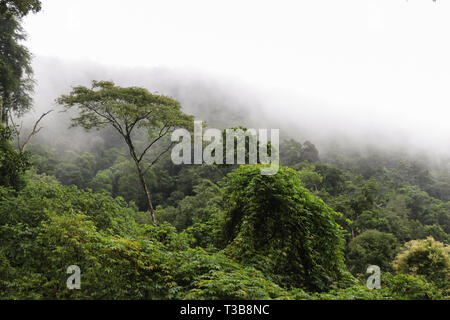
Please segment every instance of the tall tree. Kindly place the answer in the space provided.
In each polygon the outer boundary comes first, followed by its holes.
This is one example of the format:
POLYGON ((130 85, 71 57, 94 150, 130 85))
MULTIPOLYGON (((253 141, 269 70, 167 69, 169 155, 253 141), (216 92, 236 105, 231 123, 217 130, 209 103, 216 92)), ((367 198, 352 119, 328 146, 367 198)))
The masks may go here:
POLYGON ((152 165, 166 152, 170 149, 173 143, 168 143, 168 147, 156 153, 153 161, 148 164, 147 168, 143 167, 145 156, 156 143, 179 127, 191 128, 193 124, 193 117, 185 114, 181 111, 181 106, 178 101, 168 97, 150 93, 147 89, 136 87, 118 87, 113 82, 101 81, 93 81, 91 89, 83 86, 75 87, 69 95, 63 95, 58 99, 58 103, 64 106, 67 110, 75 106, 79 109, 79 116, 72 119, 72 126, 80 126, 87 130, 94 128, 99 129, 110 125, 121 135, 128 147, 130 155, 135 164, 153 221, 156 222, 153 206, 149 189, 144 177, 145 171, 152 165), (137 148, 137 141, 136 134, 139 129, 146 129, 147 140, 141 148, 137 148))
POLYGON ((34 83, 32 77, 31 56, 28 50, 21 42, 26 39, 26 35, 23 30, 20 24, 20 18, 11 14, 0 14, 0 122, 7 126, 10 113, 13 112, 19 116, 31 108, 32 100, 31 96, 34 83))

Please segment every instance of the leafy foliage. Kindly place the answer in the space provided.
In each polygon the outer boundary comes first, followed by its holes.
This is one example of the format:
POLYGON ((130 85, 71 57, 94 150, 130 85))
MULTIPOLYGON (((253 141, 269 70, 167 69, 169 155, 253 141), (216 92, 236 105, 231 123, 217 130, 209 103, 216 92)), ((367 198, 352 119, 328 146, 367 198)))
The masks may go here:
POLYGON ((0 14, 5 16, 9 15, 13 15, 21 17, 27 15, 31 11, 35 13, 41 10, 41 1, 37 0, 0 0, 0 14))
POLYGON ((11 187, 15 189, 19 189, 23 187, 25 183, 23 176, 24 171, 29 168, 30 164, 28 154, 23 153, 19 152, 14 148, 10 142, 11 136, 11 129, 3 127, 0 123, 0 186, 11 187))
MULTIPOLYGON (((32 101, 31 94, 33 91, 33 84, 31 62, 31 56, 27 48, 20 42, 26 39, 26 35, 23 30, 18 19, 14 16, 4 14, 0 14, 0 122, 7 126, 9 118, 13 112, 18 115, 22 115, 31 108, 32 101)), ((0 10, 4 7, 0 5, 0 10)))
POLYGON ((277 282, 290 287, 301 287, 319 290, 326 290, 335 282, 342 280, 346 275, 343 260, 343 240, 340 228, 333 218, 337 215, 319 199, 313 196, 302 186, 298 173, 290 168, 281 168, 277 175, 269 176, 260 175, 259 166, 240 166, 236 172, 231 174, 225 187, 226 210, 226 223, 225 227, 226 251, 230 256, 247 265, 253 266, 272 276, 277 282))
POLYGON ((400 244, 393 234, 385 233, 375 230, 367 230, 351 240, 348 245, 347 262, 350 271, 355 274, 365 274, 366 270, 369 265, 377 265, 384 271, 392 271, 391 263, 394 259, 399 249, 400 244))
POLYGON ((431 236, 423 240, 413 240, 405 244, 405 248, 396 258, 394 262, 395 268, 398 272, 409 275, 418 276, 423 276, 429 281, 435 282, 438 287, 445 288, 450 291, 450 246, 446 245, 435 240, 431 236))

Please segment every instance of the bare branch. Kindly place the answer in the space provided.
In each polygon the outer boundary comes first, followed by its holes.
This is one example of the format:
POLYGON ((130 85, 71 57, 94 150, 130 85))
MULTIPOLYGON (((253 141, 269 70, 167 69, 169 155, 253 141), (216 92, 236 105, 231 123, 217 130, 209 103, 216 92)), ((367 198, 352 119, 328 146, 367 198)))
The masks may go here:
POLYGON ((20 144, 20 138, 19 140, 20 132, 19 130, 18 135, 18 147, 20 152, 24 152, 24 151, 26 147, 34 136, 38 133, 39 133, 42 128, 43 127, 37 128, 37 127, 41 120, 50 113, 54 111, 55 110, 50 110, 47 112, 42 114, 38 120, 36 121, 32 130, 27 137, 27 138, 23 144, 20 144))

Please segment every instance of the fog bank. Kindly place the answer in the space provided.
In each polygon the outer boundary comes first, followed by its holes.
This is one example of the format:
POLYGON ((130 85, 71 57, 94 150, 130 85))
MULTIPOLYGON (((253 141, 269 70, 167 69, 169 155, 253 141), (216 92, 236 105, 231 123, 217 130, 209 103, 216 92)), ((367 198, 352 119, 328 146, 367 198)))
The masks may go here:
MULTIPOLYGON (((92 80, 110 80, 121 86, 142 86, 152 92, 170 96, 180 101, 185 112, 195 115, 196 119, 206 121, 210 127, 222 128, 241 125, 253 128, 279 128, 282 138, 293 138, 300 141, 310 140, 317 145, 322 153, 331 148, 342 150, 364 150, 369 147, 427 153, 431 157, 438 154, 450 154, 450 126, 441 125, 448 120, 436 114, 429 114, 429 109, 424 106, 422 118, 417 114, 417 121, 410 121, 411 115, 392 117, 375 108, 363 108, 350 110, 339 104, 335 105, 303 97, 299 93, 277 90, 266 90, 242 81, 185 68, 141 68, 110 66, 88 61, 70 61, 46 57, 35 57, 33 66, 37 83, 34 97, 35 109, 25 117, 26 124, 49 109, 62 110, 54 101, 60 94, 67 94, 73 86, 80 85, 89 86, 92 80), (436 121, 428 120, 432 115, 436 121)), ((69 114, 53 112, 42 123, 45 128, 40 134, 47 137, 70 135, 72 143, 85 145, 93 135, 88 135, 79 129, 66 130, 69 125, 69 114)))

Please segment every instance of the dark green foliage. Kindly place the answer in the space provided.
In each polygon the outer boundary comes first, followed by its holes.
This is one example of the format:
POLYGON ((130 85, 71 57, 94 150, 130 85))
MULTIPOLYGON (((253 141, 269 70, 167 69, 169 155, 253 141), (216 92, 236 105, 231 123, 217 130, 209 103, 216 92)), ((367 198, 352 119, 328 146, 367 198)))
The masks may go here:
MULTIPOLYGON (((164 277, 170 278, 169 283, 120 259, 115 262, 129 271, 117 273, 111 264, 91 251, 83 251, 85 256, 94 256, 100 263, 99 269, 93 269, 87 264, 82 267, 88 270, 94 285, 89 288, 89 296, 82 297, 163 298, 236 299, 240 298, 317 299, 438 299, 446 296, 442 281, 413 275, 383 276, 390 268, 394 244, 432 235, 441 242, 448 243, 449 205, 431 197, 417 186, 400 185, 389 182, 394 175, 378 169, 364 169, 370 180, 354 174, 359 169, 340 169, 330 165, 301 163, 297 165, 298 173, 283 168, 276 176, 261 177, 258 169, 246 171, 245 166, 230 176, 223 189, 219 182, 233 168, 214 166, 174 166, 166 156, 147 173, 158 208, 156 212, 160 222, 167 221, 177 227, 178 231, 166 225, 142 228, 139 224, 148 224, 152 222, 147 214, 137 211, 131 202, 126 212, 129 219, 121 221, 121 209, 112 215, 99 214, 100 220, 92 221, 91 215, 77 209, 80 227, 93 223, 91 231, 96 235, 90 243, 107 258, 114 253, 103 250, 99 238, 110 237, 122 241, 134 241, 132 246, 125 249, 127 253, 134 252, 133 246, 138 243, 144 264, 152 259, 147 254, 159 259, 159 266, 165 265, 164 277), (342 266, 343 279, 329 277, 325 280, 303 276, 295 268, 305 269, 323 263, 323 268, 312 268, 312 274, 323 274, 329 260, 343 258, 341 249, 338 258, 331 254, 321 260, 322 255, 310 253, 324 249, 317 242, 336 237, 336 232, 326 236, 317 236, 321 231, 308 219, 293 223, 284 212, 322 212, 324 204, 301 187, 302 184, 336 210, 343 214, 330 214, 344 229, 337 233, 347 238, 346 262, 353 274, 360 277, 363 285, 355 285, 342 266), (382 291, 371 291, 365 287, 365 268, 369 264, 381 265, 383 277, 382 291), (236 224, 230 239, 230 209, 240 206, 248 213, 246 228, 236 224), (139 239, 150 235, 154 241, 171 247, 148 253, 139 239), (105 289, 100 269, 104 266, 111 271, 111 277, 119 279, 111 289, 105 289), (259 215, 252 215, 250 209, 259 209, 263 217, 271 217, 273 207, 276 219, 255 219, 259 215), (121 288, 119 282, 133 281, 139 287, 121 288), (324 284, 324 289, 335 288, 325 293, 313 294, 319 289, 317 283, 324 284), (303 239, 303 233, 309 241, 293 241, 288 234, 301 234, 296 239, 303 239), (118 226, 128 225, 125 229, 105 227, 112 224, 118 226), (140 281, 149 281, 157 284, 158 289, 140 281), (104 288, 103 296, 96 291, 95 287, 104 288), (223 253, 237 260, 233 264, 223 253), (300 207, 294 199, 304 199, 300 207), (297 254, 298 259, 287 259, 297 254), (271 226, 276 226, 275 231, 271 233, 271 226), (291 228, 278 228, 286 224, 291 228)), ((124 148, 107 149, 116 142, 110 142, 107 136, 102 148, 76 153, 68 148, 66 153, 46 148, 41 145, 29 146, 39 172, 48 172, 66 184, 74 184, 84 189, 92 188, 96 193, 88 191, 80 192, 73 187, 63 192, 74 197, 61 196, 62 202, 78 203, 74 198, 91 199, 100 204, 110 201, 108 195, 121 196, 145 210, 145 200, 137 187, 137 176, 124 148), (100 199, 96 192, 104 192, 100 199)), ((20 259, 20 250, 14 247, 1 253, 3 282, 15 290, 17 296, 23 296, 22 287, 29 291, 28 297, 43 297, 42 292, 34 292, 29 288, 38 282, 41 287, 43 271, 39 269, 17 280, 25 272, 5 252, 17 251, 20 259)), ((18 241, 33 229, 10 225, 4 232, 18 241)), ((74 217, 63 214, 62 221, 54 217, 44 219, 52 230, 59 224, 69 228, 64 219, 73 222, 74 217)), ((58 256, 48 255, 54 265, 59 265, 58 256)), ((41 245, 55 240, 42 235, 41 245)), ((110 211, 106 206, 100 205, 97 212, 110 211)), ((52 271, 47 277, 55 277, 58 271, 52 271)), ((32 202, 38 212, 39 200, 32 202)), ((34 245, 21 242, 24 249, 34 245)), ((25 198, 33 199, 32 191, 25 198)))
POLYGON ((52 178, 41 175, 30 174, 28 185, 17 193, 0 186, 0 298, 37 299, 440 299, 445 297, 445 287, 417 276, 383 274, 382 290, 370 290, 351 281, 342 262, 341 237, 339 228, 333 220, 336 215, 326 205, 303 188, 295 171, 283 167, 276 176, 261 176, 258 166, 244 166, 229 177, 225 187, 225 204, 229 231, 231 212, 242 212, 242 220, 233 239, 226 232, 228 244, 223 252, 213 245, 226 242, 221 236, 224 218, 221 212, 220 188, 206 180, 194 188, 196 195, 185 197, 186 209, 181 201, 179 208, 187 214, 192 207, 193 224, 180 234, 168 223, 157 226, 138 224, 146 214, 135 211, 134 205, 128 205, 121 198, 113 199, 107 195, 79 190, 75 187, 62 187, 52 178), (82 290, 69 290, 65 287, 66 269, 71 264, 78 264, 82 271, 82 290), (320 294, 303 291, 316 288, 323 283, 332 290, 320 294), (288 270, 308 270, 310 274, 298 281, 297 274, 288 270), (262 226, 263 233, 251 227, 252 223, 262 226), (277 208, 273 217, 266 208, 277 208), (262 220, 252 212, 262 213, 262 220), (323 243, 325 239, 332 239, 333 243, 323 243), (264 198, 272 205, 267 207, 264 198), (230 255, 239 261, 229 260, 230 255), (253 202, 244 201, 250 198, 253 202))
POLYGON ((7 126, 11 113, 21 115, 31 108, 32 101, 31 94, 33 90, 33 85, 31 63, 31 56, 27 48, 20 42, 26 39, 26 36, 17 17, 0 14, 0 122, 7 126))
POLYGON ((25 183, 23 176, 23 174, 30 166, 28 154, 22 153, 17 151, 12 145, 10 141, 11 139, 11 129, 3 127, 0 123, 0 186, 11 187, 17 190, 23 187, 25 183))
POLYGON ((380 210, 368 210, 362 212, 354 221, 353 225, 356 230, 365 230, 374 229, 382 231, 386 231, 390 230, 389 220, 381 216, 380 210))
POLYGON ((323 178, 322 183, 322 187, 325 191, 334 196, 340 193, 344 190, 345 186, 344 179, 344 173, 340 170, 323 164, 319 164, 315 166, 315 171, 323 178))
POLYGON ((306 141, 303 145, 300 143, 292 139, 288 139, 281 142, 280 147, 280 159, 283 165, 292 166, 299 163, 304 162, 311 163, 315 163, 319 161, 319 153, 314 144, 308 141, 306 141))
POLYGON ((179 230, 183 230, 192 225, 198 223, 207 223, 215 215, 219 214, 222 206, 222 197, 220 188, 208 180, 204 180, 194 187, 195 196, 187 196, 180 200, 176 208, 171 206, 161 209, 158 213, 159 220, 169 222, 179 230))
POLYGON ((186 233, 177 233, 174 228, 167 224, 156 226, 137 224, 134 218, 139 214, 120 199, 113 199, 105 195, 78 190, 74 187, 62 187, 49 177, 32 175, 28 186, 16 195, 0 186, 0 237, 2 241, 0 245, 0 299, 156 299, 179 298, 278 298, 290 294, 253 269, 243 267, 219 253, 209 254, 202 249, 189 248, 192 238, 186 233), (66 268, 73 263, 82 269, 82 290, 68 290, 66 286, 66 268), (222 285, 227 276, 231 280, 226 287, 222 285))
POLYGON ((31 11, 35 13, 41 10, 41 1, 37 0, 0 0, 0 15, 8 16, 9 15, 13 15, 21 17, 27 15, 31 11))
POLYGON ((392 271, 391 264, 399 250, 400 244, 393 234, 385 233, 375 230, 367 230, 350 241, 347 252, 347 259, 346 263, 350 271, 354 274, 365 274, 368 266, 371 265, 378 265, 383 272, 392 271))

